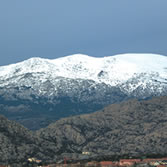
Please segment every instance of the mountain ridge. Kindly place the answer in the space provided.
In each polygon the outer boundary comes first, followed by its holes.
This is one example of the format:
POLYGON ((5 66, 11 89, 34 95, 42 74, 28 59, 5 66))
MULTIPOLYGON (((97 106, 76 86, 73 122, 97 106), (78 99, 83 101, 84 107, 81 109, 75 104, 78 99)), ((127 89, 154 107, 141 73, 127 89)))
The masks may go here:
POLYGON ((166 131, 167 125, 167 96, 163 97, 156 97, 149 100, 144 100, 140 101, 136 99, 129 100, 118 104, 113 104, 106 107, 102 110, 98 111, 94 113, 77 116, 63 119, 59 120, 54 123, 50 124, 47 128, 41 129, 36 133, 42 138, 49 140, 58 145, 60 144, 66 152, 82 152, 83 150, 97 154, 123 155, 136 156, 148 154, 167 154, 167 150, 166 146, 167 142, 167 135, 166 131))
POLYGON ((41 73, 48 72, 49 77, 62 77, 74 79, 90 79, 94 81, 99 83, 103 82, 112 86, 114 86, 117 84, 122 83, 132 77, 135 73, 154 72, 159 72, 163 73, 162 76, 167 74, 165 74, 167 70, 164 68, 167 68, 165 63, 167 59, 165 56, 153 54, 125 54, 119 55, 100 58, 87 56, 89 55, 75 54, 77 55, 73 55, 55 59, 52 60, 48 59, 39 58, 35 57, 36 58, 31 58, 22 62, 14 64, 8 66, 4 66, 0 67, 0 71, 1 71, 0 75, 1 77, 5 76, 9 78, 11 75, 11 73, 18 75, 29 73, 41 73), (110 80, 111 76, 116 78, 114 82, 110 80), (118 77, 114 74, 117 73, 118 77), (107 73, 111 73, 110 75, 107 73), (109 80, 106 79, 109 78, 109 80))
POLYGON ((157 156, 167 156, 167 134, 166 130, 167 126, 167 96, 163 96, 161 97, 155 97, 149 100, 141 100, 133 99, 116 104, 110 105, 94 113, 70 117, 61 119, 51 124, 47 127, 34 132, 30 131, 17 123, 6 119, 6 118, 0 115, 0 163, 18 163, 27 162, 27 159, 33 157, 51 163, 59 160, 63 160, 66 156, 70 158, 74 157, 79 160, 95 158, 108 157, 136 157, 140 158, 144 156, 152 155, 157 156), (82 151, 91 153, 88 156, 82 155, 82 151))
POLYGON ((32 157, 34 156, 41 159, 50 159, 54 156, 53 151, 54 153, 54 149, 52 148, 52 144, 39 138, 32 132, 27 129, 14 121, 11 121, 4 117, 5 116, 0 115, 0 164, 4 164, 17 163, 27 162, 27 159, 32 157))
POLYGON ((145 99, 157 96, 167 95, 167 57, 159 55, 149 54, 127 54, 112 56, 110 57, 96 58, 85 55, 77 54, 75 55, 69 56, 53 60, 38 58, 32 58, 16 64, 0 67, 0 114, 3 114, 10 119, 18 121, 30 129, 37 129, 44 126, 53 121, 61 118, 79 114, 90 113, 100 109, 110 104, 120 102, 132 98, 145 99), (36 125, 33 126, 32 119, 36 119, 36 125))

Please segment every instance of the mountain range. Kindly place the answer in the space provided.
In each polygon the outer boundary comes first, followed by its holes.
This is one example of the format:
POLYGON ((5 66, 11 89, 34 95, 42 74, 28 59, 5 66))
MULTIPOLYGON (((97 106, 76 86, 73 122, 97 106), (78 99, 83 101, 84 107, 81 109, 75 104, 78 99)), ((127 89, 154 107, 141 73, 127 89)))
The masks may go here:
POLYGON ((0 67, 0 114, 4 115, 11 120, 15 120, 32 130, 40 129, 41 127, 45 127, 56 120, 66 117, 94 112, 110 104, 117 103, 131 98, 144 99, 150 98, 154 96, 158 96, 167 95, 167 57, 161 55, 149 54, 127 54, 98 58, 88 56, 86 55, 78 54, 52 60, 39 58, 32 58, 19 63, 9 65, 0 67))
POLYGON ((96 157, 98 161, 101 157, 110 157, 114 156, 125 157, 140 157, 153 155, 156 156, 167 156, 167 96, 163 96, 161 97, 155 97, 149 100, 140 100, 134 99, 123 102, 119 104, 112 104, 99 111, 93 113, 70 117, 61 119, 51 124, 47 127, 34 132, 27 129, 15 122, 7 120, 4 116, 0 116, 0 164, 7 163, 15 163, 26 162, 28 158, 34 157, 45 162, 57 162, 64 159, 64 157, 72 158, 74 157, 78 160, 82 160, 87 157, 91 159, 96 157), (82 152, 90 152, 89 156, 82 155, 82 152))

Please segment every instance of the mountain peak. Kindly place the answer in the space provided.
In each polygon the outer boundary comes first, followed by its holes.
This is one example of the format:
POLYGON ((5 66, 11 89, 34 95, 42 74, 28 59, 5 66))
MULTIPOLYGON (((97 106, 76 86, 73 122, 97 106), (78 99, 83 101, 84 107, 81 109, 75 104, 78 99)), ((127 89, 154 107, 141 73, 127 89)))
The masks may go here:
POLYGON ((92 57, 85 54, 77 53, 79 54, 75 54, 67 56, 66 57, 68 58, 81 59, 89 58, 92 57))
POLYGON ((49 60, 44 58, 38 57, 32 57, 22 62, 39 62, 47 60, 49 60))

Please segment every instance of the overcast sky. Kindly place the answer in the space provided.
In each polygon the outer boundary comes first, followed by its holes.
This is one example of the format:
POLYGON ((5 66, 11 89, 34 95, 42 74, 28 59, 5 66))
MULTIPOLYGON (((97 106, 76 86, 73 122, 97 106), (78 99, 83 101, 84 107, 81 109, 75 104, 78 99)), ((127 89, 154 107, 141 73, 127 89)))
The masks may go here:
POLYGON ((99 57, 102 56, 109 56, 121 53, 155 53, 167 55, 167 0, 0 0, 0 65, 15 63, 32 57, 55 58, 77 53, 81 53, 99 57))

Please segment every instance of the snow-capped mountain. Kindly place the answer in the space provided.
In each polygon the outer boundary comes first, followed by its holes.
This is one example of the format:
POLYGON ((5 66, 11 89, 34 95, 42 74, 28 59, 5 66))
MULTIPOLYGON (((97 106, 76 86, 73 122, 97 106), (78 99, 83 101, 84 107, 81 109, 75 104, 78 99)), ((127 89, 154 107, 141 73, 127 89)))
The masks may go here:
MULTIPOLYGON (((108 57, 100 58, 91 57, 86 55, 78 54, 69 56, 52 60, 39 58, 32 58, 27 60, 20 63, 10 65, 6 66, 0 67, 0 76, 2 81, 0 85, 4 86, 14 82, 18 84, 22 84, 21 80, 20 82, 12 80, 12 78, 20 76, 20 80, 23 75, 28 74, 32 74, 33 76, 38 75, 39 77, 39 82, 41 83, 45 82, 49 80, 53 82, 52 79, 59 77, 74 79, 92 80, 98 83, 104 83, 111 86, 117 86, 118 84, 122 84, 126 82, 130 79, 134 78, 142 74, 145 74, 145 78, 144 83, 139 83, 135 86, 137 86, 141 84, 145 85, 145 83, 150 82, 156 80, 160 82, 166 82, 167 76, 167 57, 159 55, 151 54, 125 54, 108 57), (150 79, 149 76, 153 76, 150 79)), ((26 84, 29 86, 34 86, 32 85, 28 85, 29 83, 26 84)), ((128 91, 137 88, 135 87, 128 91)))
POLYGON ((79 54, 69 56, 52 60, 39 58, 32 58, 19 63, 0 67, 0 92, 1 112, 6 113, 10 110, 8 115, 17 113, 22 111, 30 111, 27 113, 38 111, 39 115, 41 110, 45 110, 47 115, 49 111, 53 113, 58 113, 58 117, 67 116, 75 114, 91 112, 111 103, 118 102, 131 97, 144 98, 148 98, 152 96, 167 95, 167 57, 161 55, 149 54, 125 54, 101 58, 90 57, 90 56, 79 54), (20 103, 24 105, 24 107, 20 107, 20 103), (35 109, 31 109, 33 105, 35 109), (6 105, 8 105, 6 110, 6 105))
MULTIPOLYGON (((20 86, 28 86, 35 87, 37 84, 38 91, 42 93, 44 91, 41 87, 42 84, 50 81, 55 87, 55 92, 56 90, 57 78, 75 79, 90 80, 94 81, 96 83, 104 83, 111 86, 119 86, 123 85, 122 89, 128 92, 132 92, 138 87, 142 85, 143 89, 148 84, 150 84, 150 89, 153 89, 154 84, 157 85, 157 82, 161 83, 162 85, 167 83, 167 57, 159 55, 151 54, 125 54, 108 57, 100 58, 91 57, 86 55, 77 54, 75 55, 69 56, 53 60, 38 58, 32 58, 27 60, 20 63, 10 65, 6 66, 0 67, 0 85, 1 87, 13 84, 20 86), (134 78, 138 81, 134 84, 128 82, 134 78), (35 81, 30 79, 34 76, 35 81), (128 89, 126 84, 128 83, 128 89)), ((161 91, 161 86, 158 90, 161 91)))

